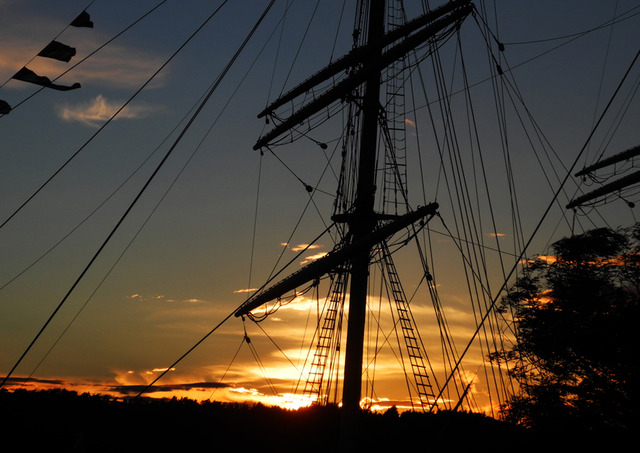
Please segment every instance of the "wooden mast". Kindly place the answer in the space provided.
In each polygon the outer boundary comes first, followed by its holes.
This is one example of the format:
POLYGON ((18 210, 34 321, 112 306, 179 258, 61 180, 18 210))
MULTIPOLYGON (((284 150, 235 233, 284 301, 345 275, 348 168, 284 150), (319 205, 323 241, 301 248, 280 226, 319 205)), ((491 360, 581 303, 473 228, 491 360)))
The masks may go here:
MULTIPOLYGON (((379 99, 381 71, 376 69, 369 72, 369 76, 366 81, 362 109, 363 113, 361 139, 359 151, 358 178, 355 203, 353 214, 349 220, 349 232, 353 241, 357 241, 371 233, 375 225, 375 214, 374 210, 378 120, 380 105, 379 99)), ((343 389, 343 410, 347 413, 356 413, 360 407, 363 347, 369 270, 369 259, 371 247, 354 255, 351 261, 351 279, 343 389)), ((370 0, 367 43, 375 43, 384 33, 385 0, 370 0)), ((382 48, 373 49, 372 60, 381 56, 382 48)))

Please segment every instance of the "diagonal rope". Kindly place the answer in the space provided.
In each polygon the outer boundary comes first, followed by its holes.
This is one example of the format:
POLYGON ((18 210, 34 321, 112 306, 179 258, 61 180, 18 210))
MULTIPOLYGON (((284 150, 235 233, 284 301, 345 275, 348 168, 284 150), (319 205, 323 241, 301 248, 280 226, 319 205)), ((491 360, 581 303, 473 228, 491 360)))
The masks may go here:
POLYGON ((151 82, 173 59, 201 30, 220 10, 229 0, 225 0, 185 41, 151 76, 110 118, 76 151, 26 200, 0 225, 0 229, 4 226, 19 212, 41 191, 97 136, 124 110, 126 106, 132 102, 134 98, 148 86, 151 82))
MULTIPOLYGON (((143 20, 168 0, 163 0, 148 11, 103 44, 83 58, 52 80, 54 82, 63 76, 68 73, 101 50, 120 36, 143 20)), ((14 106, 12 106, 12 111, 45 89, 47 87, 42 87, 14 106)), ((0 115, 1 119, 4 115, 0 115)), ((94 2, 92 1, 89 6, 94 2)))
MULTIPOLYGON (((458 369, 464 357, 469 350, 483 325, 491 313, 497 302, 499 296, 506 287, 508 280, 515 272, 518 264, 523 258, 527 250, 556 201, 564 186, 571 176, 571 173, 577 165, 588 146, 595 133, 618 94, 636 62, 640 56, 640 51, 638 51, 632 61, 617 87, 588 136, 579 152, 554 195, 522 250, 518 259, 512 267, 501 287, 492 301, 487 311, 483 316, 456 364, 455 368, 449 376, 443 386, 443 390, 449 381, 453 376, 453 372, 458 369)), ((437 398, 441 396, 443 391, 441 390, 437 398)))
MULTIPOLYGON (((229 371, 232 365, 235 361, 241 349, 245 342, 245 338, 243 337, 239 346, 230 362, 222 376, 218 381, 218 384, 221 384, 224 379, 229 371)), ((218 389, 219 388, 215 388, 212 392, 207 401, 211 401, 211 400, 218 389)))
MULTIPOLYGON (((79 283, 105 247, 146 190, 161 168, 167 160, 201 112, 208 101, 220 84, 260 24, 275 1, 276 0, 272 0, 260 18, 244 41, 221 73, 212 87, 172 145, 138 194, 116 224, 110 233, 63 298, 29 345, 0 384, 1 389, 36 342, 79 283)), ((220 10, 226 1, 207 19, 207 21, 220 10)), ((166 373, 165 370, 154 382, 166 373)), ((203 24, 198 30, 202 28, 203 24)))
MULTIPOLYGON (((51 41, 55 41, 57 39, 70 27, 71 27, 71 23, 67 23, 58 34, 53 37, 51 41)), ((19 105, 23 103, 31 97, 43 90, 46 87, 42 87, 35 92, 27 98, 11 108, 14 110, 19 105)), ((74 65, 62 74, 54 79, 54 81, 56 80, 68 72, 76 66, 88 58, 88 56, 82 60, 74 65)), ((21 66, 25 67, 37 58, 40 54, 36 54, 24 64, 21 66)), ((90 8, 95 1, 96 0, 91 0, 89 4, 83 9, 83 12, 90 8)), ((9 81, 13 79, 13 76, 12 76, 0 85, 0 88, 4 87, 9 81)), ((145 16, 139 19, 133 24, 128 27, 129 29, 136 23, 143 19, 145 16)), ((1 119, 5 114, 0 114, 1 119)), ((151 11, 144 15, 146 16, 151 12, 151 11)), ((167 0, 163 0, 162 3, 163 3, 167 0)))

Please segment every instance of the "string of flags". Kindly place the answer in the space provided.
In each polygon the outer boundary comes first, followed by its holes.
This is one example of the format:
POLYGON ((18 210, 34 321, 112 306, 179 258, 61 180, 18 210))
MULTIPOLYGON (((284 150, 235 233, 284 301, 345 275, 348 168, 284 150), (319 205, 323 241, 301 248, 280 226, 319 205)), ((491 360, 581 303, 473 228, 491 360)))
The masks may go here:
MULTIPOLYGON (((54 83, 47 77, 38 75, 34 72, 23 66, 12 78, 18 80, 61 91, 66 91, 76 89, 81 87, 80 83, 74 83, 71 85, 62 85, 54 83)), ((38 56, 57 60, 65 62, 69 62, 76 53, 76 49, 60 42, 53 40, 42 50, 38 54, 38 56)), ((78 27, 93 28, 93 23, 90 19, 90 15, 84 10, 70 24, 71 26, 78 27)), ((11 111, 11 107, 5 100, 0 100, 0 114, 7 114, 11 111)))

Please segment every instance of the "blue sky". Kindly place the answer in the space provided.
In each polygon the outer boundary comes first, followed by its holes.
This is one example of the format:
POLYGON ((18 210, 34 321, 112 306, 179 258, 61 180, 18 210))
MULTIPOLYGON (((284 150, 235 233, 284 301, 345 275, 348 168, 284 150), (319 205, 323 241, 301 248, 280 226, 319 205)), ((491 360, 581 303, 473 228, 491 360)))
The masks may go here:
MULTIPOLYGON (((296 245, 307 243, 324 228, 313 206, 291 238, 290 233, 310 198, 299 178, 322 189, 313 196, 325 221, 330 213, 336 178, 323 174, 327 158, 311 140, 300 140, 276 151, 287 167, 267 152, 263 157, 251 147, 267 127, 256 115, 284 88, 290 88, 329 62, 343 2, 321 2, 294 66, 289 70, 316 2, 293 2, 282 35, 277 25, 286 4, 279 0, 171 157, 14 375, 64 380, 69 385, 105 385, 144 384, 170 364, 243 301, 247 289, 261 286, 287 242, 282 262, 292 259, 296 245), (37 365, 68 325, 68 329, 41 365, 37 365), (252 254, 254 221, 257 217, 255 247, 252 254)), ((172 62, 21 211, 0 232, 0 285, 29 268, 0 291, 0 374, 8 371, 88 262, 177 135, 174 131, 222 70, 267 5, 266 1, 230 1, 172 62), (73 230, 72 234, 43 258, 35 260, 73 230)), ((549 175, 554 168, 561 179, 581 149, 595 121, 638 50, 638 1, 603 1, 488 2, 486 18, 506 46, 502 68, 510 68, 524 102, 556 155, 543 168, 549 175), (553 39, 588 31, 631 9, 627 20, 576 38, 553 39)), ((96 132, 115 111, 137 91, 221 2, 167 2, 130 30, 62 77, 58 83, 82 83, 81 89, 65 92, 44 90, 0 119, 0 217, 3 221, 96 132)), ((0 98, 14 106, 37 90, 35 86, 9 79, 24 65, 51 79, 81 60, 160 2, 150 1, 60 2, 0 0, 0 89, 0 98), (57 39, 78 49, 70 64, 32 57, 63 30, 57 39), (64 27, 86 7, 96 25, 93 29, 64 27)), ((498 220, 497 232, 504 244, 513 242, 504 177, 497 133, 487 59, 475 22, 469 17, 462 28, 465 57, 480 128, 498 220)), ((509 116, 509 140, 525 234, 528 239, 559 185, 556 176, 548 187, 532 146, 512 112, 509 116)), ((242 341, 243 325, 234 318, 163 379, 167 383, 218 382, 242 341)), ((562 220, 566 196, 551 211, 529 253, 545 254, 548 243, 582 227, 627 225, 634 221, 633 211, 620 201, 562 220)), ((460 262, 442 228, 436 228, 440 293, 452 309, 451 317, 463 344, 472 322, 456 267, 460 262)), ((637 123, 639 112, 632 85, 627 83, 621 92, 631 100, 621 121, 607 115, 579 167, 603 150, 608 156, 638 144, 637 123)), ((285 309, 264 326, 292 357, 303 354, 296 348, 305 334, 305 303, 285 309)), ((261 370, 245 350, 225 379, 226 384, 267 394, 261 370)), ((256 341, 269 375, 285 389, 297 374, 264 337, 256 341)), ((444 188, 435 186, 437 163, 429 168, 427 202, 438 197, 445 222, 453 224, 444 188)), ((409 134, 420 134, 423 142, 429 141, 426 102, 418 100, 409 123, 409 134)), ((346 4, 334 56, 350 49, 353 4, 346 4)), ((442 61, 453 86, 461 86, 454 46, 448 42, 442 61)), ((338 136, 334 123, 313 133, 319 140, 333 144, 338 136)), ((325 240, 303 257, 329 251, 332 244, 325 240)), ((418 185, 414 184, 414 206, 423 203, 418 185)), ((571 197, 577 188, 572 179, 566 189, 571 197)), ((626 106, 616 98, 612 113, 626 106)))

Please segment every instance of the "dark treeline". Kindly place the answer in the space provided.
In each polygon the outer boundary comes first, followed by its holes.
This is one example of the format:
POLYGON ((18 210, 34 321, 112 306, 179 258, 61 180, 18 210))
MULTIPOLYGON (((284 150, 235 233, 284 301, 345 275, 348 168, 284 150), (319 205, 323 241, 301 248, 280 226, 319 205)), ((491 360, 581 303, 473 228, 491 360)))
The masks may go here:
MULTIPOLYGON (((200 402, 188 399, 167 399, 137 398, 121 400, 103 395, 79 394, 68 390, 13 391, 0 390, 0 437, 5 447, 16 445, 16 451, 35 452, 92 452, 236 451, 321 452, 340 451, 340 409, 334 406, 309 408, 293 411, 258 404, 252 405, 236 403, 200 402)), ((398 413, 395 407, 384 413, 363 412, 359 438, 359 451, 458 451, 462 448, 472 451, 512 452, 535 451, 553 446, 555 451, 569 451, 581 444, 595 445, 593 440, 568 432, 558 438, 558 431, 549 436, 479 414, 446 412, 431 414, 412 412, 398 413)), ((620 443, 621 439, 598 439, 611 447, 620 443)))
MULTIPOLYGON (((21 391, 9 392, 3 389, 0 393, 0 431, 4 446, 17 445, 19 451, 49 452, 54 451, 79 452, 176 451, 248 451, 255 448, 260 451, 339 451, 339 409, 335 407, 316 407, 294 411, 260 405, 213 402, 202 403, 187 399, 162 399, 142 398, 119 400, 103 395, 80 394, 65 390, 21 391)), ((529 444, 534 439, 526 431, 479 414, 441 412, 433 415, 407 412, 400 414, 393 408, 384 414, 363 413, 359 446, 372 451, 399 451, 406 448, 422 451, 453 446, 466 446, 482 452, 487 445, 494 451, 506 451, 521 443, 529 444)))

